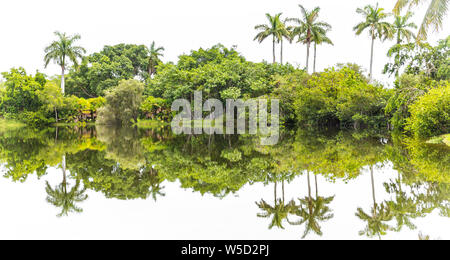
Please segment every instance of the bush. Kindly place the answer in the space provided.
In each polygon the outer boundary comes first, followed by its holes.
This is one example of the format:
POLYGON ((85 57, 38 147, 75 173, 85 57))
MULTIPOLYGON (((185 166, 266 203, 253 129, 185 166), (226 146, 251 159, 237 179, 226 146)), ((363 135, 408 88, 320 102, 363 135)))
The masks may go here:
POLYGON ((333 68, 329 69, 322 73, 313 75, 304 87, 299 87, 294 89, 297 93, 293 107, 295 111, 296 118, 300 124, 314 126, 335 126, 360 128, 361 127, 379 127, 388 123, 384 115, 384 108, 391 92, 380 86, 369 85, 366 79, 359 71, 352 67, 345 66, 338 69, 333 68))
POLYGON ((126 125, 132 122, 137 122, 142 101, 142 96, 144 89, 144 85, 140 82, 136 80, 122 80, 118 86, 108 91, 106 97, 106 105, 99 109, 98 122, 99 124, 114 125, 126 125))
POLYGON ((407 121, 407 130, 411 131, 416 137, 425 138, 448 133, 450 130, 450 83, 445 85, 431 90, 426 94, 420 97, 410 108, 411 116, 407 121))

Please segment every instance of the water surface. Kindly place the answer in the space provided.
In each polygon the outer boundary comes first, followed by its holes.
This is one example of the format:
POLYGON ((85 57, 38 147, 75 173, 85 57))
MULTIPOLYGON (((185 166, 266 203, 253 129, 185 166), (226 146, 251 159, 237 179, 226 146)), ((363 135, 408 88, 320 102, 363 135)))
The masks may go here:
POLYGON ((277 146, 260 146, 259 138, 252 136, 173 136, 169 129, 144 130, 104 127, 91 128, 25 129, 0 133, 0 183, 0 204, 3 209, 0 218, 0 238, 37 239, 79 239, 84 238, 105 239, 417 239, 428 236, 432 239, 449 239, 450 217, 450 150, 448 146, 427 144, 414 140, 364 132, 345 132, 321 133, 299 130, 285 130, 277 146))

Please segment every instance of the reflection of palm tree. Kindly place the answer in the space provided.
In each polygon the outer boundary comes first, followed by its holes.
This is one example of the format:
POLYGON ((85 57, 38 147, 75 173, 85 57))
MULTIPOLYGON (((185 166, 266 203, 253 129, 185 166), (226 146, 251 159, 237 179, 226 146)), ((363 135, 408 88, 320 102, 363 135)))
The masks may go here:
POLYGON ((161 191, 165 188, 162 186, 161 185, 161 180, 156 170, 153 169, 153 166, 150 171, 150 181, 151 185, 150 190, 152 198, 156 201, 158 196, 164 197, 165 195, 166 194, 161 191))
POLYGON ((282 199, 277 199, 277 183, 275 180, 274 187, 274 206, 272 206, 262 199, 260 203, 256 203, 259 208, 265 212, 257 214, 258 217, 263 218, 270 218, 273 214, 273 217, 270 226, 269 224, 269 229, 272 229, 275 225, 279 228, 284 229, 283 225, 283 221, 288 218, 289 214, 293 214, 296 209, 295 201, 291 200, 288 204, 285 204, 284 197, 284 180, 282 183, 282 199))
POLYGON ((389 193, 396 193, 396 201, 388 201, 386 202, 389 207, 392 211, 392 213, 395 218, 397 222, 397 226, 394 230, 398 232, 401 231, 402 227, 406 226, 412 230, 416 229, 416 226, 412 223, 410 219, 420 216, 420 213, 417 213, 417 202, 411 198, 408 197, 406 193, 402 191, 401 184, 401 177, 399 172, 398 183, 385 184, 386 191, 389 193))
POLYGON ((297 208, 295 214, 301 219, 296 222, 290 222, 290 224, 295 225, 301 225, 305 222, 305 230, 302 238, 304 238, 312 231, 320 236, 324 235, 319 224, 319 223, 327 221, 334 217, 334 215, 331 210, 327 205, 333 201, 334 197, 328 197, 326 198, 318 196, 317 183, 317 177, 316 180, 316 197, 314 200, 311 195, 310 175, 307 171, 308 183, 308 195, 305 199, 300 199, 300 204, 297 208))
POLYGON ((63 182, 54 189, 53 190, 48 182, 46 183, 47 201, 48 202, 56 207, 61 208, 61 213, 57 215, 58 217, 67 216, 71 212, 81 213, 83 210, 75 205, 75 203, 82 202, 88 198, 88 196, 84 194, 86 192, 86 188, 80 190, 80 181, 78 178, 74 187, 68 192, 67 186, 66 169, 65 156, 63 156, 62 164, 63 174, 63 182))
POLYGON ((393 217, 390 207, 386 204, 382 202, 379 206, 376 202, 375 190, 374 181, 373 170, 373 166, 370 166, 371 178, 372 188, 372 192, 374 205, 371 211, 371 215, 364 212, 362 208, 358 208, 355 215, 362 220, 367 222, 367 225, 365 229, 359 232, 360 236, 365 235, 369 237, 373 237, 377 235, 381 240, 381 235, 386 235, 386 231, 391 229, 391 227, 383 222, 392 221, 393 217))

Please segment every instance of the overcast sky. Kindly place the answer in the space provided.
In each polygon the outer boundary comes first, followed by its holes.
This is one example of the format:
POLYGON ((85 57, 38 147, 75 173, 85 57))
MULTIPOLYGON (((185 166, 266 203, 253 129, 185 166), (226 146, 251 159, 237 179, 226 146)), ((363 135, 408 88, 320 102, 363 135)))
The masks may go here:
MULTIPOLYGON (((271 60, 271 41, 260 44, 253 41, 255 34, 254 25, 266 22, 265 13, 274 14, 282 11, 285 17, 300 17, 299 3, 309 8, 318 6, 322 8, 320 19, 330 23, 334 29, 329 35, 334 42, 335 46, 321 46, 318 50, 318 69, 321 70, 337 63, 352 62, 368 67, 370 54, 370 40, 368 35, 355 36, 352 29, 362 18, 355 13, 356 8, 379 2, 381 6, 391 12, 396 0, 347 0, 343 1, 329 0, 284 0, 280 1, 256 0, 229 0, 225 1, 209 0, 166 0, 162 1, 142 0, 79 0, 75 1, 55 0, 0 0, 0 71, 6 71, 13 67, 24 66, 29 73, 39 70, 50 75, 60 73, 56 64, 44 69, 43 50, 54 38, 53 32, 57 30, 71 34, 78 33, 83 37, 79 44, 85 47, 89 53, 100 51, 104 45, 111 45, 121 43, 129 43, 150 45, 153 40, 166 49, 164 61, 176 61, 179 55, 201 47, 207 48, 217 43, 222 43, 227 46, 237 45, 240 52, 251 61, 271 60)), ((381 75, 381 71, 387 61, 386 52, 393 42, 376 42, 374 69, 375 77, 386 83, 386 77, 381 75)), ((298 43, 285 47, 285 60, 295 65, 305 66, 306 48, 298 43)), ((449 35, 448 25, 443 32, 431 34, 429 41, 434 42, 449 35)), ((425 6, 418 9, 414 20, 419 25, 425 11, 425 6)))

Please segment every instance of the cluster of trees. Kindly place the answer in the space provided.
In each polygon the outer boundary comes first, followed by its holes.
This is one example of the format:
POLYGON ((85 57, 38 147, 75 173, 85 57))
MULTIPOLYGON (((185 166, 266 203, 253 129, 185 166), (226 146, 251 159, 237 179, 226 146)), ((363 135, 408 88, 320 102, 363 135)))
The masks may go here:
MULTIPOLYGON (((143 45, 125 44, 104 47, 100 52, 85 56, 85 49, 76 45, 80 35, 72 36, 56 32, 57 39, 45 49, 45 66, 53 61, 61 67, 61 78, 50 79, 38 72, 35 76, 27 75, 23 69, 15 69, 2 74, 6 81, 0 85, 0 112, 3 117, 14 118, 34 125, 95 119, 99 108, 99 123, 125 125, 137 122, 139 118, 169 120, 172 114, 169 108, 173 100, 181 98, 192 100, 194 91, 203 91, 205 99, 248 99, 264 97, 281 99, 284 122, 312 126, 338 126, 347 128, 376 127, 388 127, 400 130, 408 130, 421 137, 448 133, 448 83, 450 72, 448 57, 450 46, 449 37, 435 46, 420 42, 410 42, 414 39, 424 39, 426 26, 422 25, 418 37, 410 30, 418 26, 410 22, 411 12, 402 17, 399 13, 407 1, 401 1, 397 4, 393 23, 386 21, 390 15, 377 5, 357 9, 357 13, 364 15, 364 21, 353 27, 357 35, 369 30, 372 41, 372 57, 374 40, 396 39, 396 43, 387 54, 394 60, 385 66, 385 72, 397 76, 395 90, 388 90, 372 81, 373 70, 371 61, 369 77, 365 77, 361 68, 355 64, 340 65, 315 74, 316 46, 325 43, 333 44, 326 34, 331 30, 331 25, 319 20, 320 7, 309 10, 300 5, 302 18, 282 18, 282 13, 274 16, 267 14, 269 24, 255 26, 259 32, 254 39, 261 42, 268 38, 273 40, 273 64, 249 62, 233 48, 229 49, 219 44, 208 49, 202 49, 180 56, 177 63, 163 63, 160 59, 163 55, 164 48, 156 46, 154 42, 148 47, 143 45), (297 69, 288 64, 283 64, 283 42, 295 40, 307 46, 306 70, 297 69), (314 45, 314 56, 313 75, 309 74, 310 47, 314 45), (280 64, 276 63, 276 43, 281 43, 280 64)), ((440 24, 434 20, 428 24, 440 24)), ((438 9, 431 9, 437 15, 438 9)))
POLYGON ((47 78, 44 74, 38 72, 34 75, 28 75, 22 67, 17 69, 13 69, 9 72, 1 73, 5 80, 0 93, 0 113, 4 118, 18 120, 34 126, 41 125, 46 125, 61 122, 77 122, 95 120, 97 109, 101 107, 105 102, 103 97, 86 99, 74 96, 64 96, 56 82, 47 78))

